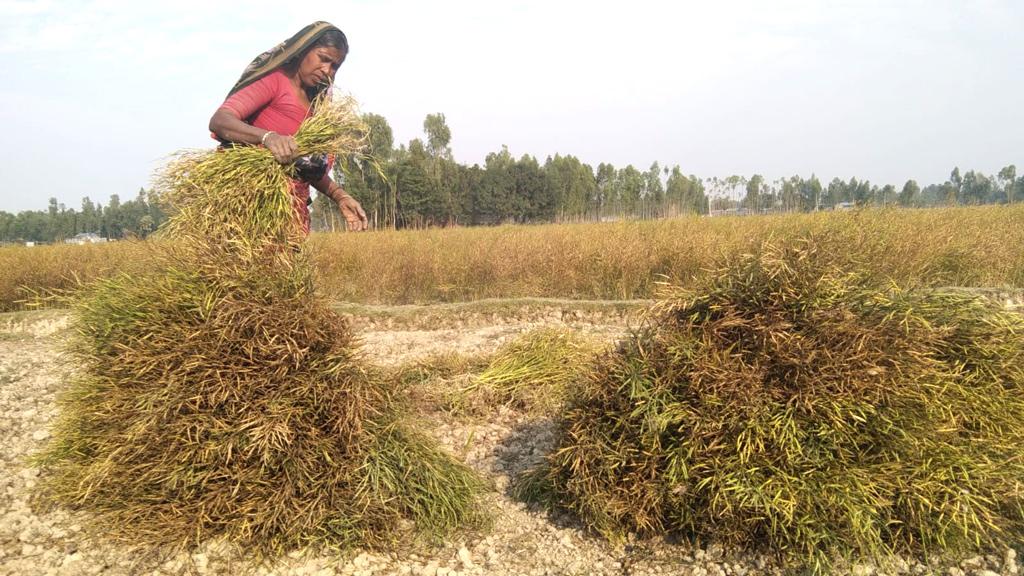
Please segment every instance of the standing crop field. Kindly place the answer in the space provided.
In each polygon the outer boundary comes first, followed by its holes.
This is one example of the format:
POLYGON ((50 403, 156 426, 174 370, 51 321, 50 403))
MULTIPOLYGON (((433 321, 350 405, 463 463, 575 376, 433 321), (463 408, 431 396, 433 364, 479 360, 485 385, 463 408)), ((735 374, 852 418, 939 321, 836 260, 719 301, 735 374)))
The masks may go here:
MULTIPOLYGON (((935 286, 1024 287, 1024 206, 977 207, 911 210, 869 210, 854 212, 711 218, 689 217, 653 221, 439 229, 313 235, 311 242, 322 289, 336 300, 375 304, 394 304, 465 301, 484 298, 549 297, 584 299, 631 299, 652 297, 659 281, 668 280, 685 285, 699 280, 717 257, 746 252, 770 238, 778 240, 809 234, 829 251, 853 262, 862 262, 878 274, 904 282, 935 286)), ((100 246, 7 247, 0 250, 0 310, 15 310, 34 291, 71 287, 76 276, 85 279, 146 267, 138 243, 124 242, 100 246)))

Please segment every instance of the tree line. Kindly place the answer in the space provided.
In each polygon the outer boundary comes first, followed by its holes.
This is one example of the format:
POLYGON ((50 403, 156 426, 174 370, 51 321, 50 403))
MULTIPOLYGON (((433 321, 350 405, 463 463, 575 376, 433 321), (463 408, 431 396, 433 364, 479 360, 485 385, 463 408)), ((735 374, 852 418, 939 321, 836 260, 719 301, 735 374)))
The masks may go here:
MULTIPOLYGON (((620 169, 609 163, 601 163, 595 168, 570 155, 557 154, 541 163, 533 156, 514 157, 507 147, 487 155, 483 164, 465 165, 454 160, 451 149, 451 133, 443 114, 429 114, 424 121, 424 136, 395 147, 392 130, 384 117, 368 113, 365 118, 370 128, 369 157, 341 159, 335 166, 336 176, 366 210, 372 226, 394 228, 459 225, 597 220, 619 217, 649 218, 686 213, 708 213, 708 198, 703 180, 692 174, 685 174, 678 165, 664 168, 655 162, 645 171, 631 165, 620 169)), ((319 197, 313 202, 313 228, 334 231, 343 225, 335 207, 327 198, 319 197)))
MULTIPOLYGON (((858 206, 892 206, 919 207, 1017 202, 1024 196, 1024 176, 1018 177, 1014 164, 1003 168, 994 176, 954 168, 947 181, 922 187, 911 179, 898 188, 891 184, 879 185, 855 177, 845 181, 836 177, 825 186, 815 175, 768 180, 760 175, 701 178, 684 172, 679 165, 663 166, 654 161, 645 171, 631 165, 619 168, 609 163, 587 165, 574 156, 557 154, 541 163, 530 154, 515 158, 506 147, 487 155, 483 165, 466 166, 454 160, 450 146, 452 136, 443 114, 428 114, 423 123, 423 137, 395 147, 391 128, 383 115, 365 114, 370 129, 369 158, 347 158, 337 163, 335 175, 366 209, 372 226, 390 228, 539 222, 594 221, 624 218, 654 218, 685 214, 748 214, 815 211, 858 206)), ((319 196, 313 204, 313 227, 320 230, 341 230, 344 224, 331 201, 319 196)))
POLYGON ((122 202, 118 194, 112 194, 106 205, 95 203, 88 197, 83 198, 79 209, 70 208, 50 197, 47 210, 23 211, 16 214, 0 211, 0 242, 35 242, 42 243, 63 241, 82 233, 93 233, 103 238, 120 239, 127 237, 145 237, 156 229, 167 217, 153 193, 140 188, 134 199, 122 202))
MULTIPOLYGON (((340 158, 335 165, 335 177, 364 206, 373 228, 412 228, 436 226, 585 221, 598 221, 625 218, 657 218, 685 214, 750 214, 815 211, 856 206, 890 206, 923 207, 1017 202, 1024 196, 1024 176, 1018 176, 1014 165, 1004 167, 995 176, 954 168, 947 181, 922 187, 911 179, 898 188, 892 184, 878 185, 856 178, 831 180, 826 186, 814 174, 769 180, 760 175, 701 178, 684 172, 679 165, 663 166, 654 161, 647 169, 601 163, 594 167, 571 155, 556 155, 541 162, 529 154, 515 158, 507 147, 487 155, 482 166, 461 164, 455 160, 450 147, 452 136, 443 114, 428 114, 423 123, 424 136, 395 147, 392 129, 383 115, 365 114, 370 131, 367 157, 340 158)), ((105 206, 84 197, 78 211, 51 198, 47 210, 0 213, 0 242, 58 242, 81 233, 94 233, 103 238, 146 237, 167 218, 153 192, 140 189, 134 199, 124 202, 114 193, 105 206)), ((311 214, 314 230, 344 230, 343 220, 332 202, 323 195, 315 196, 311 214)))

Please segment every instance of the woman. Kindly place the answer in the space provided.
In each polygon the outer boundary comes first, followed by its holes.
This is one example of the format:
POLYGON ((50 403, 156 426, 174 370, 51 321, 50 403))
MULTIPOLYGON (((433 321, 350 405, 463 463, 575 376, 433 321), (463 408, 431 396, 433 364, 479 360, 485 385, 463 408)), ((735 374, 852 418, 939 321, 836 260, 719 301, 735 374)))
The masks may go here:
POLYGON ((293 137, 302 122, 311 115, 317 98, 329 90, 339 67, 348 54, 348 41, 342 31, 327 22, 317 22, 304 28, 296 35, 258 57, 249 65, 224 102, 211 118, 209 128, 222 143, 240 143, 264 146, 272 152, 276 160, 282 163, 295 162, 300 180, 293 181, 294 207, 304 230, 308 235, 310 222, 309 213, 310 184, 337 203, 350 230, 365 230, 367 225, 366 215, 359 203, 330 178, 327 157, 296 157, 297 146, 293 137))

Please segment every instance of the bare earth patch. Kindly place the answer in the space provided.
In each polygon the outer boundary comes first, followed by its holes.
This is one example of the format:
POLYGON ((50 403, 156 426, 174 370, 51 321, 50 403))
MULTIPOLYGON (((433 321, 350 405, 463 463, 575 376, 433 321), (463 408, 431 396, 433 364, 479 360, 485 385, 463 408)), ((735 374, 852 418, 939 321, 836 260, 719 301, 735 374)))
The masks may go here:
MULTIPOLYGON (((304 575, 412 574, 428 576, 496 574, 662 574, 737 575, 775 573, 771 560, 746 554, 726 554, 713 543, 626 542, 615 545, 580 529, 573 519, 533 509, 507 496, 508 483, 516 474, 538 462, 553 445, 554 423, 501 408, 486 418, 457 418, 438 411, 425 414, 426 429, 494 485, 488 502, 495 516, 491 529, 439 546, 391 554, 354 551, 346 555, 293 554, 278 566, 258 568, 257 574, 304 575)), ((215 542, 194 553, 162 557, 156 552, 122 550, 109 544, 85 541, 77 517, 64 511, 43 512, 32 507, 31 495, 40 471, 29 466, 27 458, 49 438, 49 426, 56 413, 55 400, 69 372, 60 362, 60 344, 66 336, 67 316, 60 310, 0 315, 0 435, 5 441, 0 457, 0 575, 238 574, 245 568, 240 551, 215 542)), ((493 301, 477 305, 408 307, 338 307, 351 316, 370 359, 381 365, 394 365, 441 352, 488 353, 519 333, 543 326, 569 326, 612 342, 638 320, 636 314, 644 303, 580 303, 532 300, 528 301, 493 301)), ((853 566, 854 574, 1017 574, 1016 551, 1007 550, 995 555, 965 559, 935 560, 925 565, 908 560, 882 570, 869 565, 853 566)))

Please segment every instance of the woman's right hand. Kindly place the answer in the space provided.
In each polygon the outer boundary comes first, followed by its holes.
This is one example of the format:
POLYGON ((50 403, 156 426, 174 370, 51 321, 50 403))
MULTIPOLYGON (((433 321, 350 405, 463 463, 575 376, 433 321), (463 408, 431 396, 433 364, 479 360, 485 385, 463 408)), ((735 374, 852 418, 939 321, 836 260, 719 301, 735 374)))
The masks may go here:
POLYGON ((294 137, 281 135, 274 132, 269 132, 262 141, 266 148, 271 151, 277 161, 283 164, 291 162, 297 155, 298 147, 294 137))

